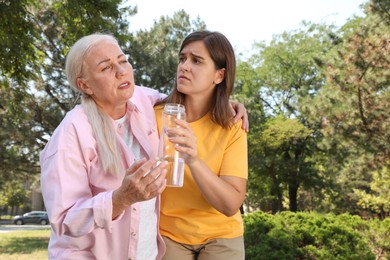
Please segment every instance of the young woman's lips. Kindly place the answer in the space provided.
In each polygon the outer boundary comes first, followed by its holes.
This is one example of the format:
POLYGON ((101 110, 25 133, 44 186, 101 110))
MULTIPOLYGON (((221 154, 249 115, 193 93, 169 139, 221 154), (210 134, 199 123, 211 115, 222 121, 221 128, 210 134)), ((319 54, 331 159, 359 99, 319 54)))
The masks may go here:
POLYGON ((183 80, 188 80, 190 79, 184 76, 179 76, 178 79, 178 81, 183 80))

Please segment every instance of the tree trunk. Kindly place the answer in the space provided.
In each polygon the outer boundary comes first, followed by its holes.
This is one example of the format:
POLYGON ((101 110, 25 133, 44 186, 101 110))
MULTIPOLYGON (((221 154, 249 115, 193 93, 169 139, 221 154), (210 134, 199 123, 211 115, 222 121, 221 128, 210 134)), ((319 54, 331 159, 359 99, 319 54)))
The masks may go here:
POLYGON ((273 196, 272 203, 272 214, 274 214, 283 210, 283 206, 282 201, 283 203, 283 197, 282 192, 279 187, 278 183, 273 183, 273 187, 271 190, 271 195, 273 196))
POLYGON ((289 207, 290 211, 295 212, 297 211, 297 201, 298 185, 291 185, 290 183, 288 190, 289 188, 289 207))

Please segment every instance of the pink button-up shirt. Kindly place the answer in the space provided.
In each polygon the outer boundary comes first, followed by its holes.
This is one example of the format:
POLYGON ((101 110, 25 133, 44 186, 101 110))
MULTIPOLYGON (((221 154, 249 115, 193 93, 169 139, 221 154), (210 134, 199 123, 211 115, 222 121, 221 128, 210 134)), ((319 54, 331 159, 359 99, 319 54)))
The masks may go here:
MULTIPOLYGON (((121 173, 117 176, 113 176, 104 172, 99 161, 95 139, 91 128, 82 106, 78 105, 68 113, 55 131, 41 154, 40 160, 41 166, 41 187, 44 200, 51 224, 51 233, 49 245, 49 259, 92 259, 113 260, 136 259, 137 253, 137 246, 139 231, 140 209, 138 203, 128 208, 116 219, 112 221, 112 192, 121 185, 125 172, 121 173)), ((127 116, 134 135, 147 154, 151 158, 156 156, 159 141, 153 105, 157 99, 161 97, 158 93, 150 89, 136 87, 133 96, 127 106, 127 116)), ((113 119, 113 125, 117 131, 123 163, 126 167, 131 166, 135 159, 133 153, 126 145, 121 136, 121 128, 117 128, 113 119)), ((158 260, 165 254, 165 246, 159 233, 156 239, 150 243, 158 243, 158 260)), ((155 213, 159 220, 160 198, 156 199, 155 213)), ((158 228, 158 220, 157 223, 151 223, 158 228)))

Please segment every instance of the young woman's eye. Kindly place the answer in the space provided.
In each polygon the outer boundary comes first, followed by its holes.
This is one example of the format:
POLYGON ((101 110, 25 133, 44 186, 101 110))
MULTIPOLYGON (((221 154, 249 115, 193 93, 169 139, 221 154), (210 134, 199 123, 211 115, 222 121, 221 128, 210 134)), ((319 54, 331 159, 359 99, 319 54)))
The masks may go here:
POLYGON ((179 62, 181 63, 185 61, 185 58, 183 57, 179 57, 179 62))
POLYGON ((200 60, 195 58, 193 61, 195 64, 198 64, 202 62, 200 60))

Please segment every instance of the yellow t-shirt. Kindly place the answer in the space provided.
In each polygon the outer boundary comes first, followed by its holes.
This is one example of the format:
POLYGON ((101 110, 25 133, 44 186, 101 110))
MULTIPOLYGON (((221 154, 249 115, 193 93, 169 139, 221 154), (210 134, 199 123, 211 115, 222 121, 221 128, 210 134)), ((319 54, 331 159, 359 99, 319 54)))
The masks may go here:
MULTIPOLYGON (((162 194, 161 204, 160 229, 161 234, 181 243, 190 244, 201 244, 212 238, 235 238, 243 235, 243 224, 240 212, 239 210, 233 217, 227 217, 212 207, 203 197, 192 177, 190 170, 186 165, 183 188, 167 187, 162 194)), ((198 155, 216 175, 236 176, 242 178, 247 179, 248 171, 247 146, 247 136, 245 131, 241 129, 241 121, 236 124, 229 129, 225 129, 211 121, 209 114, 190 124, 197 138, 198 155)), ((155 108, 158 128, 161 134, 161 121, 162 107, 155 108)))

